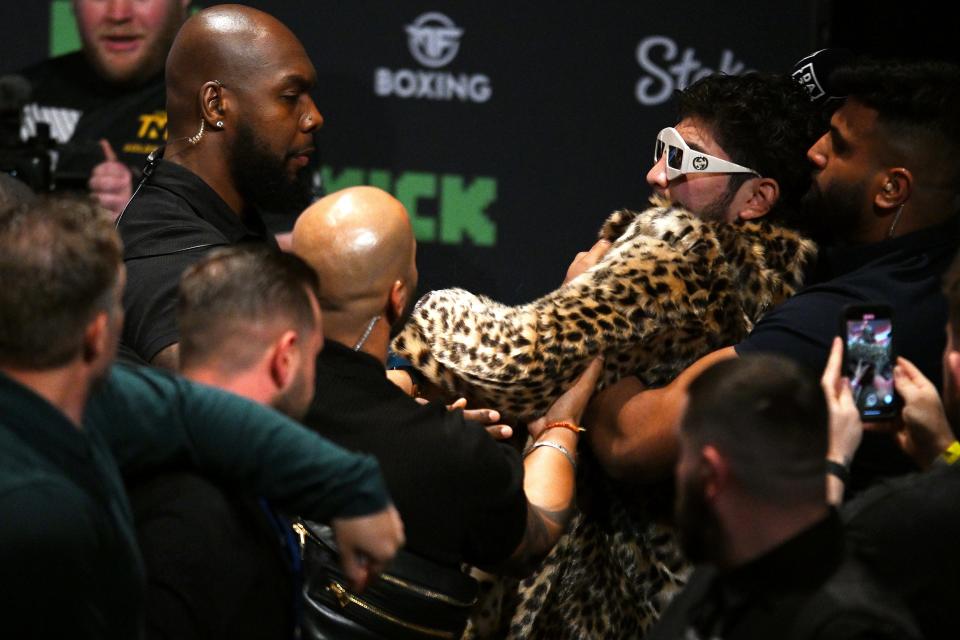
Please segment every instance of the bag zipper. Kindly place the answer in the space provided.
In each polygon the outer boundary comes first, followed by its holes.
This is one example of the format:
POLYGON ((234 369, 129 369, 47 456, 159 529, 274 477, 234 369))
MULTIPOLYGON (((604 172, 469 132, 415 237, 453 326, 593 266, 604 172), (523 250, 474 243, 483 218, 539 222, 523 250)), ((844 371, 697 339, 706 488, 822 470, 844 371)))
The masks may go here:
POLYGON ((342 585, 335 581, 331 581, 327 588, 334 594, 341 608, 345 608, 350 604, 354 604, 364 609, 374 615, 404 628, 429 636, 441 638, 455 638, 455 633, 430 628, 402 620, 386 612, 379 608, 364 601, 352 594, 342 585))
MULTIPOLYGON (((454 606, 464 608, 469 608, 473 606, 478 602, 479 596, 475 597, 472 601, 468 602, 459 601, 447 595, 406 581, 391 574, 385 572, 380 574, 380 578, 386 582, 391 583, 416 593, 424 597, 432 599, 454 606)), ((302 523, 298 522, 291 526, 300 538, 301 552, 302 559, 307 536, 319 543, 323 544, 321 540, 306 527, 302 523)))

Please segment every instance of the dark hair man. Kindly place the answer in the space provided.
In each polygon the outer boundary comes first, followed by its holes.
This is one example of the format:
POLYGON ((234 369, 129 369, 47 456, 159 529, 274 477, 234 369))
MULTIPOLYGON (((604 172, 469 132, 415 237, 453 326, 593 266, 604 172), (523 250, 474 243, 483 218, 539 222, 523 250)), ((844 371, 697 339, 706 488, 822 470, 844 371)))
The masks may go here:
MULTIPOLYGON (((698 373, 719 360, 762 350, 785 354, 815 370, 822 369, 844 305, 869 301, 890 303, 897 321, 898 351, 913 360, 925 374, 937 380, 942 341, 933 338, 946 317, 946 308, 939 290, 939 281, 958 245, 956 188, 960 175, 960 166, 953 159, 960 148, 960 125, 955 121, 954 106, 960 97, 960 74, 954 66, 933 63, 889 64, 881 65, 861 64, 835 76, 836 83, 849 97, 831 118, 830 130, 807 152, 814 171, 812 187, 805 198, 811 220, 825 220, 835 240, 822 251, 817 281, 764 316, 744 342, 715 352, 694 363, 671 384, 657 390, 644 390, 637 380, 627 378, 604 392, 597 402, 591 444, 610 474, 622 477, 645 478, 665 476, 676 453, 676 440, 670 429, 677 420, 685 387, 698 373)), ((906 468, 891 441, 865 442, 854 465, 854 484, 862 484, 878 474, 900 472, 906 468)))
POLYGON ((14 637, 140 638, 143 612, 143 569, 121 476, 139 477, 176 466, 201 470, 224 484, 267 497, 281 507, 322 520, 332 518, 344 551, 344 566, 351 582, 361 587, 370 572, 378 572, 402 542, 401 528, 372 459, 347 453, 273 411, 237 397, 146 368, 110 367, 124 315, 119 303, 125 280, 119 239, 104 211, 81 200, 48 199, 0 214, 0 425, 0 606, 5 632, 14 637))
MULTIPOLYGON (((574 464, 578 434, 576 424, 601 370, 598 360, 530 429, 535 443, 522 462, 513 448, 495 441, 478 425, 466 421, 460 410, 449 411, 439 403, 420 405, 387 379, 384 372, 391 333, 400 326, 417 287, 416 243, 408 215, 402 204, 390 195, 373 187, 355 187, 334 193, 313 204, 299 217, 293 231, 293 250, 315 268, 320 278, 320 297, 326 342, 317 364, 317 396, 304 421, 321 434, 345 446, 377 455, 406 526, 409 552, 433 566, 433 579, 459 571, 461 563, 512 570, 521 574, 550 550, 569 520, 574 488, 574 464)), ((457 637, 466 621, 467 609, 462 609, 459 627, 449 630, 457 637)))
MULTIPOLYGON (((704 77, 677 94, 678 123, 659 132, 655 145, 654 162, 645 178, 655 193, 683 207, 701 219, 711 221, 756 220, 760 218, 791 226, 803 226, 799 215, 799 199, 809 185, 809 166, 802 156, 820 133, 818 117, 802 88, 788 77, 771 73, 751 72, 740 76, 717 74, 704 77)), ((609 247, 609 240, 599 240, 590 251, 578 254, 569 268, 565 283, 596 263, 609 247)))
POLYGON ((802 154, 816 138, 814 129, 815 115, 802 88, 788 77, 770 73, 750 73, 740 76, 712 75, 699 80, 678 94, 678 123, 673 127, 695 156, 697 152, 739 165, 713 173, 715 163, 707 162, 702 172, 692 162, 688 172, 672 177, 671 156, 660 151, 646 178, 655 191, 706 220, 749 220, 768 215, 781 221, 796 222, 799 199, 809 184, 809 170, 802 154))
MULTIPOLYGON (((127 487, 147 576, 146 621, 148 638, 213 638, 290 639, 296 626, 294 601, 300 597, 295 574, 300 550, 286 520, 265 501, 247 492, 221 489, 199 474, 178 469, 128 480, 127 487)), ((190 380, 214 386, 271 407, 297 420, 303 416, 314 394, 314 361, 322 345, 316 273, 296 256, 262 247, 226 247, 210 253, 186 271, 179 286, 177 316, 181 337, 181 373, 190 380)))
POLYGON ((54 140, 67 145, 59 151, 57 169, 63 186, 73 186, 72 174, 87 184, 93 196, 115 215, 120 213, 132 194, 133 175, 138 175, 147 155, 162 142, 166 120, 162 74, 164 61, 177 30, 185 19, 189 0, 73 0, 72 4, 83 50, 46 60, 22 72, 32 85, 32 101, 25 106, 23 136, 35 135, 37 122, 49 123, 54 140))
POLYGON ((655 638, 864 638, 904 638, 919 637, 902 606, 876 586, 867 570, 845 551, 841 523, 836 513, 826 505, 824 476, 828 433, 827 405, 815 378, 784 357, 752 356, 713 365, 689 385, 686 407, 679 429, 680 452, 676 468, 676 515, 685 552, 698 566, 683 592, 671 604, 649 637, 655 638))
POLYGON ((176 369, 178 336, 175 320, 176 287, 183 270, 212 248, 244 242, 274 243, 257 211, 265 207, 302 209, 309 199, 306 165, 313 148, 313 134, 323 120, 308 92, 315 83, 315 71, 298 39, 283 24, 261 11, 235 4, 209 8, 191 17, 180 30, 167 59, 166 74, 169 141, 163 151, 164 158, 147 167, 147 175, 118 221, 130 280, 123 304, 128 315, 122 342, 146 362, 172 369, 176 369))

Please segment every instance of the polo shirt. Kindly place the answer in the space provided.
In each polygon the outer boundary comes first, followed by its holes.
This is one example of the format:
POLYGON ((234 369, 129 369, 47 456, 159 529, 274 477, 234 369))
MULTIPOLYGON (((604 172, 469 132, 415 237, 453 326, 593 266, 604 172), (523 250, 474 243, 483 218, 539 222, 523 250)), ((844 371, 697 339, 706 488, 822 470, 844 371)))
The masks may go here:
POLYGON ((114 366, 88 402, 80 430, 55 407, 29 389, 0 373, 0 615, 0 626, 9 637, 52 637, 126 639, 142 637, 144 572, 134 535, 133 522, 121 476, 142 477, 173 467, 197 468, 218 482, 268 498, 279 507, 318 521, 369 514, 383 509, 389 500, 373 458, 346 452, 271 409, 230 394, 151 369, 114 366))
POLYGON ((462 411, 448 411, 442 403, 419 404, 386 378, 384 364, 368 354, 356 351, 329 339, 316 361, 317 394, 303 422, 325 437, 349 449, 374 455, 378 459, 393 500, 405 523, 406 549, 441 564, 459 568, 460 563, 487 566, 507 560, 521 541, 526 527, 527 502, 523 487, 523 464, 516 449, 492 439, 482 426, 464 419, 462 411))
POLYGON ((845 550, 841 523, 836 511, 754 560, 723 573, 711 565, 697 567, 682 593, 671 603, 658 623, 647 637, 651 640, 701 639, 750 640, 773 638, 788 640, 898 639, 907 640, 920 637, 912 620, 902 604, 880 587, 865 568, 845 550))
POLYGON ((184 270, 214 248, 249 242, 277 246, 257 212, 251 209, 238 216, 201 177, 178 164, 160 159, 147 173, 118 220, 118 227, 124 246, 124 260, 127 270, 127 284, 123 300, 126 315, 122 338, 122 344, 147 363, 164 348, 179 341, 175 312, 179 280, 184 270))
POLYGON ((99 144, 101 138, 107 138, 121 162, 127 164, 138 176, 146 161, 146 156, 163 142, 166 127, 165 92, 163 75, 159 74, 132 85, 117 85, 104 81, 80 51, 42 61, 22 71, 32 88, 31 100, 24 107, 21 135, 26 139, 35 135, 37 122, 49 123, 53 139, 60 143, 56 167, 59 188, 85 188, 92 168, 105 160, 99 144))
MULTIPOLYGON (((882 242, 868 245, 826 248, 822 253, 814 282, 793 297, 771 310, 758 322, 749 336, 735 347, 738 355, 759 352, 774 352, 790 357, 819 375, 825 365, 833 338, 840 333, 842 309, 849 304, 884 303, 893 308, 893 340, 897 353, 911 360, 940 389, 942 375, 941 356, 945 345, 946 301, 941 291, 943 276, 960 246, 960 219, 954 218, 945 223, 882 242)), ((916 468, 888 434, 867 432, 853 462, 851 491, 855 493, 882 476, 903 474, 916 468)))

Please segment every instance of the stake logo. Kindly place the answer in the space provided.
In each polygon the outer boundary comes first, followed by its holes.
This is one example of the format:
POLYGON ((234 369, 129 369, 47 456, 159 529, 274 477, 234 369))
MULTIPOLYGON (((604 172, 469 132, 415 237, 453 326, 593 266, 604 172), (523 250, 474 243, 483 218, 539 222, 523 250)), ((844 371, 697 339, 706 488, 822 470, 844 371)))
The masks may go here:
POLYGON ((410 25, 406 27, 409 48, 412 55, 421 65, 431 68, 440 68, 451 62, 458 53, 460 44, 459 40, 463 33, 462 29, 458 28, 448 16, 438 12, 429 12, 421 15, 410 25))
POLYGON ((373 89, 376 96, 445 101, 458 100, 462 102, 483 103, 492 97, 492 87, 489 77, 483 74, 456 73, 438 70, 452 63, 459 52, 464 29, 457 26, 451 18, 440 12, 428 12, 420 15, 412 23, 405 26, 408 47, 413 58, 421 65, 420 69, 392 69, 381 67, 374 69, 373 89))
POLYGON ((636 84, 635 95, 639 103, 645 106, 652 106, 666 103, 676 90, 682 90, 700 78, 719 72, 728 75, 738 75, 750 71, 742 61, 737 60, 733 51, 724 48, 716 69, 706 66, 698 59, 695 49, 688 47, 681 51, 676 41, 670 37, 657 35, 644 38, 637 46, 636 55, 637 61, 645 73, 636 84))

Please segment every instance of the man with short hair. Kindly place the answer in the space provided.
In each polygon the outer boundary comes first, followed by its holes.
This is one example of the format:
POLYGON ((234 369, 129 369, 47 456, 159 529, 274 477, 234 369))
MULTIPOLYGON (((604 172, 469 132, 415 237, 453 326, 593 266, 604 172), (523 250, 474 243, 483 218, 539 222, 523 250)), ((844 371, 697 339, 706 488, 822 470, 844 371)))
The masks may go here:
POLYGON ((118 220, 130 282, 123 302, 127 315, 122 342, 140 358, 155 365, 176 370, 178 334, 175 321, 176 287, 182 272, 213 247, 250 242, 275 245, 258 212, 264 208, 301 210, 309 201, 310 192, 306 165, 314 148, 313 134, 323 121, 309 93, 317 76, 300 42, 288 28, 264 12, 238 5, 213 6, 191 17, 180 30, 168 56, 166 70, 168 125, 169 135, 162 159, 150 163, 138 190, 118 220))
POLYGON ((684 590, 671 604, 648 638, 786 638, 799 640, 809 638, 919 638, 913 622, 900 603, 878 587, 867 570, 845 550, 840 518, 826 503, 824 478, 828 433, 825 397, 813 376, 786 358, 766 354, 724 361, 712 366, 690 384, 678 436, 680 452, 676 468, 676 516, 685 552, 698 566, 684 590))
POLYGON ((84 184, 101 204, 117 215, 131 197, 134 176, 139 176, 147 155, 162 142, 166 120, 162 74, 165 58, 176 33, 186 17, 189 0, 73 0, 72 5, 83 50, 46 60, 22 72, 32 85, 31 102, 24 107, 23 136, 35 135, 38 121, 50 124, 52 138, 63 145, 58 154, 57 171, 61 188, 72 188, 84 184))
MULTIPOLYGON (((217 487, 212 481, 190 470, 177 469, 128 480, 127 487, 147 576, 146 621, 148 638, 177 638, 292 639, 297 622, 299 547, 285 518, 251 493, 217 487)), ((181 373, 190 380, 223 389, 275 409, 296 420, 303 417, 313 396, 315 359, 322 345, 316 273, 296 256, 262 247, 238 246, 215 250, 188 269, 181 280, 176 314, 181 335, 181 373)))
MULTIPOLYGON (((936 337, 947 313, 939 288, 939 280, 960 243, 957 222, 956 184, 960 181, 960 165, 952 161, 960 147, 960 129, 953 108, 960 96, 960 71, 951 65, 929 63, 889 64, 862 64, 834 76, 835 85, 849 97, 832 117, 830 130, 807 152, 814 169, 814 183, 805 198, 811 222, 821 221, 820 228, 832 230, 833 240, 821 253, 816 281, 800 293, 766 314, 744 341, 705 356, 682 372, 671 385, 647 390, 637 379, 624 379, 598 396, 589 441, 608 473, 621 478, 655 478, 667 475, 678 446, 671 429, 678 419, 686 385, 702 370, 719 360, 757 351, 772 351, 790 356, 813 370, 821 370, 845 304, 883 301, 893 306, 899 352, 913 360, 928 377, 938 381, 939 357, 944 343, 936 337)), ((878 475, 904 472, 910 465, 887 438, 869 436, 854 466, 854 489, 862 487, 878 475)))
POLYGON ((317 297, 318 283, 316 273, 296 255, 273 251, 263 247, 240 246, 216 250, 188 269, 180 282, 177 307, 177 322, 181 337, 180 371, 188 379, 221 388, 270 406, 295 419, 303 418, 314 395, 315 360, 323 345, 322 325, 317 297))
POLYGON ((125 279, 119 239, 104 211, 87 202, 70 199, 42 199, 28 206, 0 212, 0 422, 0 600, 4 629, 11 637, 140 638, 143 620, 143 570, 121 477, 140 477, 174 467, 198 469, 224 485, 261 495, 292 512, 332 522, 340 541, 345 572, 356 589, 383 567, 402 542, 402 527, 389 502, 374 460, 341 450, 273 411, 243 399, 154 370, 111 366, 123 317, 120 301, 125 279))

